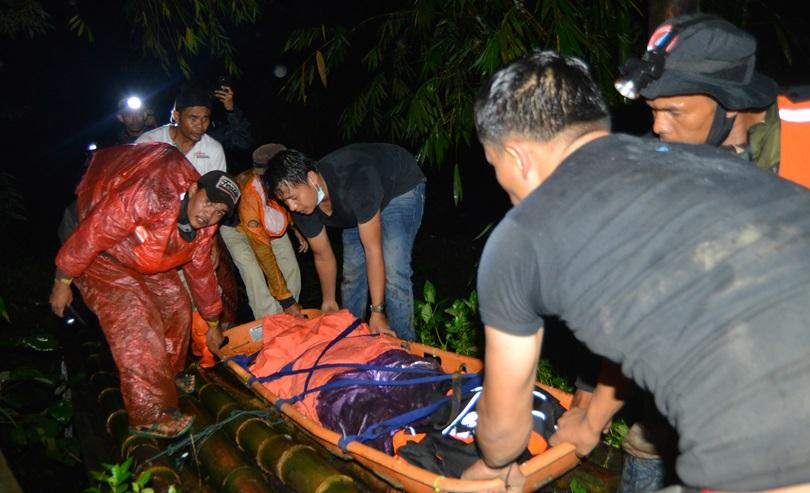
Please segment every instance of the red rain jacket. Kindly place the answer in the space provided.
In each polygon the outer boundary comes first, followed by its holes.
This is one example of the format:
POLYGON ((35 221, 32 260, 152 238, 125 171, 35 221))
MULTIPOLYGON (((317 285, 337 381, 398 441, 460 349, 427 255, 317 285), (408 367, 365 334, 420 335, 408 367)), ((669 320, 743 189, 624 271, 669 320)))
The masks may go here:
POLYGON ((68 276, 79 277, 100 254, 110 256, 124 266, 144 275, 166 272, 182 266, 193 298, 201 315, 208 320, 216 319, 223 310, 210 255, 216 224, 200 229, 192 242, 187 242, 180 237, 177 223, 182 199, 190 186, 201 177, 177 149, 163 142, 104 148, 95 152, 88 169, 77 189, 79 225, 59 250, 56 260, 57 267, 68 276))

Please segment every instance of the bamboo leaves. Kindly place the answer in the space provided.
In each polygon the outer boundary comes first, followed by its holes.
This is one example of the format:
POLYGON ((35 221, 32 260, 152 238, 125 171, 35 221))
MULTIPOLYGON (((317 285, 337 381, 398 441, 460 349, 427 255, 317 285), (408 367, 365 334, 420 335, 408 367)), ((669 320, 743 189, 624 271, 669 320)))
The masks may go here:
POLYGON ((360 133, 384 136, 418 150, 417 155, 421 162, 440 165, 454 162, 454 200, 461 200, 461 168, 458 157, 458 147, 469 143, 474 135, 472 110, 475 91, 497 68, 538 48, 555 47, 574 54, 587 54, 590 61, 598 64, 597 77, 603 78, 606 88, 611 86, 619 62, 616 54, 636 39, 633 19, 635 5, 631 0, 595 2, 552 0, 533 2, 510 0, 472 1, 468 0, 415 0, 404 9, 370 18, 350 28, 324 26, 295 33, 287 40, 286 50, 304 55, 296 77, 291 77, 283 91, 291 98, 305 101, 317 69, 324 90, 328 73, 332 87, 347 88, 334 96, 348 99, 339 122, 347 139, 360 133), (366 69, 368 84, 339 84, 338 80, 358 80, 356 62, 366 69), (622 25, 622 36, 615 36, 617 28, 606 29, 608 24, 622 25), (342 63, 350 48, 355 52, 349 63, 342 63))

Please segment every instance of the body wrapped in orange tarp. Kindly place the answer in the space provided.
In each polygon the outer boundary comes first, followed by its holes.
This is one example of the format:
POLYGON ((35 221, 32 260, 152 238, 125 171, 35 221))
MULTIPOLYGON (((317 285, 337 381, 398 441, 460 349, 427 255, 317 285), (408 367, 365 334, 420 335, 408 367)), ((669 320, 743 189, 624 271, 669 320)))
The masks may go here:
POLYGON ((184 366, 188 348, 191 312, 189 297, 179 278, 177 268, 182 266, 191 293, 202 316, 209 320, 218 318, 222 307, 210 255, 216 225, 198 230, 194 239, 190 243, 181 238, 177 221, 187 189, 201 177, 178 150, 167 144, 151 143, 108 148, 96 152, 85 175, 77 189, 79 225, 63 245, 56 258, 57 268, 75 280, 85 302, 97 315, 119 371, 122 393, 131 426, 169 420, 168 409, 177 407, 178 399, 174 379, 184 366))
MULTIPOLYGON (((294 361, 293 370, 311 368, 321 355, 318 365, 326 365, 338 363, 366 363, 388 351, 402 348, 395 340, 371 334, 367 324, 362 323, 349 335, 338 342, 322 355, 324 350, 339 334, 357 319, 345 309, 337 312, 328 313, 314 319, 297 318, 286 313, 265 317, 262 322, 263 328, 263 349, 250 369, 251 373, 260 378, 280 371, 287 364, 294 361)), ((320 368, 310 374, 304 373, 287 376, 262 384, 283 400, 303 393, 306 380, 310 377, 309 388, 314 388, 326 384, 334 375, 347 371, 347 368, 320 368)), ((302 413, 314 421, 320 423, 316 407, 319 392, 313 392, 294 404, 302 413)))

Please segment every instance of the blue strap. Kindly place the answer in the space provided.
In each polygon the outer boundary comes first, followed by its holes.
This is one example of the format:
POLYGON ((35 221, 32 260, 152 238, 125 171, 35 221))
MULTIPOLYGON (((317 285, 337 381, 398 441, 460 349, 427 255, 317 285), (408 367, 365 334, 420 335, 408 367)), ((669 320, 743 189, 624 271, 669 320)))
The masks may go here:
MULTIPOLYGON (((315 363, 311 369, 304 386, 305 390, 308 385, 311 378, 311 373, 325 353, 335 344, 347 336, 359 326, 361 322, 359 319, 355 319, 352 323, 339 334, 329 342, 318 357, 315 363)), ((279 371, 264 377, 257 377, 253 376, 249 378, 245 385, 250 386, 253 382, 261 381, 259 378, 263 378, 268 379, 263 381, 272 381, 277 373, 283 373, 292 372, 295 363, 306 354, 309 352, 309 348, 301 353, 295 358, 282 367, 279 371)))
POLYGON ((288 376, 325 369, 343 368, 359 370, 377 371, 381 371, 397 373, 410 373, 433 374, 433 375, 444 374, 441 370, 436 370, 424 368, 394 367, 355 363, 350 363, 334 363, 324 364, 307 368, 284 371, 279 371, 263 377, 253 377, 252 380, 262 383, 266 383, 288 376))
MULTIPOLYGON (((337 379, 326 384, 306 390, 294 396, 284 399, 278 400, 275 405, 278 410, 285 404, 301 401, 307 394, 328 390, 353 386, 402 386, 415 385, 427 383, 434 383, 452 379, 455 375, 443 373, 434 376, 400 380, 393 380, 389 381, 381 380, 357 379, 343 378, 337 379)), ((476 374, 463 374, 456 377, 464 379, 473 378, 476 374)))
MULTIPOLYGON (((350 325, 328 343, 316 359, 306 378, 304 386, 304 391, 307 390, 313 374, 314 372, 314 368, 317 367, 319 362, 329 349, 330 349, 338 342, 347 336, 359 326, 361 322, 360 319, 355 319, 350 325)), ((285 366, 284 370, 292 370, 292 365, 288 368, 285 366)))
MULTIPOLYGON (((445 396, 430 404, 407 412, 370 426, 361 433, 354 435, 347 435, 340 438, 338 442, 339 447, 345 451, 348 444, 354 441, 367 442, 375 439, 384 434, 394 430, 411 424, 434 413, 452 398, 452 396, 445 396)), ((460 376, 468 380, 462 387, 462 393, 468 392, 476 387, 480 386, 482 381, 480 374, 465 374, 460 376)))
POLYGON ((244 354, 239 354, 227 357, 222 361, 232 361, 234 362, 244 369, 249 371, 249 367, 252 361, 256 360, 255 359, 261 351, 260 350, 248 355, 244 354))

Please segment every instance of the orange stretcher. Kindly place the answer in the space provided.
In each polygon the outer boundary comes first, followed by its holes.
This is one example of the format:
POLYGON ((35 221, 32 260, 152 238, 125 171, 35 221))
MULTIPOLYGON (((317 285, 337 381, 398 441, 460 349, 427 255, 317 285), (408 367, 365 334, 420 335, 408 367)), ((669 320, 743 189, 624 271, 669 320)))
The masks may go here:
MULTIPOLYGON (((430 493, 443 491, 464 492, 477 492, 502 487, 501 479, 479 480, 464 480, 438 475, 359 442, 351 442, 342 450, 338 444, 342 435, 320 425, 303 414, 291 404, 283 403, 279 410, 290 423, 303 431, 332 454, 343 459, 356 461, 384 480, 394 489, 415 493, 430 493)), ((520 464, 521 472, 528 478, 524 491, 534 491, 575 467, 579 461, 571 444, 560 444, 520 464)), ((235 327, 225 332, 229 340, 228 344, 217 352, 217 356, 225 360, 226 367, 247 386, 253 375, 228 357, 255 353, 262 348, 262 321, 256 321, 235 327)), ((479 359, 464 356, 417 343, 391 338, 399 344, 401 348, 415 355, 432 357, 438 360, 445 372, 481 372, 483 365, 479 359)), ((259 382, 253 381, 248 385, 252 392, 272 406, 280 399, 259 382)), ((564 407, 570 407, 572 395, 539 383, 540 387, 559 400, 564 407)), ((319 316, 318 310, 309 310, 308 316, 319 316)))

